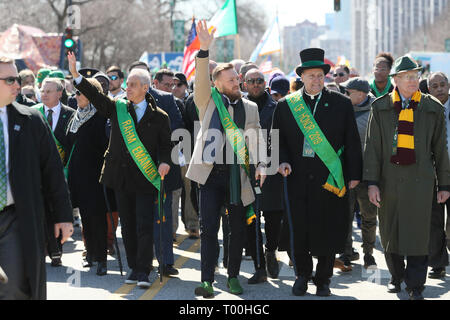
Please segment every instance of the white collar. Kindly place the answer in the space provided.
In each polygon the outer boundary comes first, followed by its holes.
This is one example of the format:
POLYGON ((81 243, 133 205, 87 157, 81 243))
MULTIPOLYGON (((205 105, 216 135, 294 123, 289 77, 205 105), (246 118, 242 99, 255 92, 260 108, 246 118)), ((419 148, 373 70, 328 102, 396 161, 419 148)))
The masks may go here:
POLYGON ((55 113, 59 113, 61 109, 61 104, 59 101, 58 105, 54 106, 56 107, 50 108, 48 106, 44 105, 45 106, 45 110, 46 112, 50 109, 55 113))
POLYGON ((307 92, 305 88, 304 92, 307 96, 311 98, 311 100, 315 100, 317 96, 318 97, 319 96, 321 92, 317 93, 316 95, 312 95, 308 93, 307 92))

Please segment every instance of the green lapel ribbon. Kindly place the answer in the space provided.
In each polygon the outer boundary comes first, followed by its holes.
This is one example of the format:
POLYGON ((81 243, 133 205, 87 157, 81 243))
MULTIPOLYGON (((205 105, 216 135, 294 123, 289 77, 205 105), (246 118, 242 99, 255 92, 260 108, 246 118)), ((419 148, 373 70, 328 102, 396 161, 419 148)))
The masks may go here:
POLYGON ((286 100, 293 115, 307 142, 329 170, 330 174, 323 188, 335 194, 339 197, 343 197, 346 192, 345 184, 340 156, 343 151, 343 147, 336 153, 321 130, 303 99, 301 92, 296 92, 286 97, 286 100))
MULTIPOLYGON (((245 143, 245 139, 237 126, 232 119, 230 115, 223 102, 221 95, 215 87, 211 89, 212 98, 217 108, 220 119, 226 135, 227 139, 231 145, 240 165, 244 170, 250 179, 249 151, 245 143)), ((252 205, 248 205, 246 209, 246 216, 247 224, 250 225, 256 217, 255 212, 252 205)))
MULTIPOLYGON (((57 139, 51 127, 50 129, 52 135, 57 147, 58 152, 63 163, 64 165, 65 151, 62 145, 57 139)), ((45 115, 44 106, 42 103, 40 103, 32 107, 33 108, 39 110, 42 114, 44 118, 48 125, 48 121, 45 115)))
MULTIPOLYGON (((159 174, 158 169, 147 150, 141 141, 136 130, 134 121, 127 109, 127 101, 123 99, 118 99, 116 102, 116 109, 119 127, 126 146, 130 154, 138 168, 148 181, 152 183, 157 190, 160 195, 161 177, 159 174)), ((165 222, 165 216, 163 211, 163 222, 165 222)), ((160 197, 158 195, 158 206, 160 205, 159 202, 160 197)), ((161 223, 159 219, 157 223, 161 223)))

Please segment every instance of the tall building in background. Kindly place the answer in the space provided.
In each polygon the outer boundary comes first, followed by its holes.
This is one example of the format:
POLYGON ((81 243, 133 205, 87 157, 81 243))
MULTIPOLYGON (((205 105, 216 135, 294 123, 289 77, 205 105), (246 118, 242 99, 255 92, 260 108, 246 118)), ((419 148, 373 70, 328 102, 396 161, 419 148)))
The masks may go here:
POLYGON ((326 58, 336 64, 338 60, 338 57, 346 57, 346 59, 350 59, 351 55, 352 22, 351 19, 351 0, 341 0, 341 11, 326 14, 326 26, 328 29, 325 34, 320 35, 319 37, 311 41, 311 47, 319 47, 325 50, 326 58))
MULTIPOLYGON (((399 48, 400 41, 403 37, 408 36, 420 28, 424 25, 433 23, 437 16, 448 9, 449 0, 352 0, 351 9, 352 31, 352 52, 351 57, 352 65, 359 69, 363 76, 371 72, 372 64, 375 57, 379 52, 383 51, 392 52, 395 58, 409 51, 409 48, 399 48)), ((417 35, 424 37, 424 47, 426 50, 426 35, 417 35)))
POLYGON ((300 63, 300 59, 299 52, 304 49, 311 47, 311 41, 327 31, 327 26, 320 26, 307 20, 304 21, 304 22, 296 24, 295 26, 290 26, 284 27, 283 32, 283 46, 284 68, 287 70, 292 70, 300 63))

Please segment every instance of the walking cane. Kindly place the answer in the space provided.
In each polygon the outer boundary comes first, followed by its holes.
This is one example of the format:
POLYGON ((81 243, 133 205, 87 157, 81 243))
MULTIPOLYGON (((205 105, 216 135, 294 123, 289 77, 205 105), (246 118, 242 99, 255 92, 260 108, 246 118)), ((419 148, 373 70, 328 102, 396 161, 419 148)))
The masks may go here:
POLYGON ((120 252, 116 235, 115 230, 116 227, 115 226, 113 217, 110 204, 109 201, 106 190, 106 186, 104 184, 103 187, 104 196, 107 207, 108 212, 110 216, 112 228, 112 231, 116 249, 117 254, 118 258, 119 265, 120 271, 121 276, 123 276, 123 269, 120 252))
POLYGON ((1 267, 0 265, 0 284, 6 284, 8 281, 8 277, 7 277, 5 272, 4 271, 1 267))
POLYGON ((261 193, 260 184, 260 180, 256 180, 256 184, 254 189, 255 195, 255 214, 256 218, 255 221, 256 241, 256 255, 257 269, 261 269, 261 260, 259 248, 259 243, 260 239, 259 235, 260 229, 260 219, 259 200, 259 196, 261 193))
MULTIPOLYGON (((287 181, 287 176, 283 176, 283 182, 284 196, 286 211, 287 216, 288 220, 290 237, 290 243, 291 259, 293 264, 295 275, 298 276, 296 263, 294 255, 294 239, 293 228, 291 212, 289 202, 288 196, 287 181)), ((288 170, 286 170, 287 174, 288 170)))
POLYGON ((164 195, 164 176, 161 176, 160 190, 158 202, 159 216, 160 232, 159 236, 160 254, 159 264, 160 264, 159 268, 160 274, 160 284, 162 284, 163 278, 163 265, 164 267, 163 260, 163 248, 162 241, 163 241, 162 237, 163 229, 162 225, 165 219, 164 218, 164 205, 163 201, 164 195))

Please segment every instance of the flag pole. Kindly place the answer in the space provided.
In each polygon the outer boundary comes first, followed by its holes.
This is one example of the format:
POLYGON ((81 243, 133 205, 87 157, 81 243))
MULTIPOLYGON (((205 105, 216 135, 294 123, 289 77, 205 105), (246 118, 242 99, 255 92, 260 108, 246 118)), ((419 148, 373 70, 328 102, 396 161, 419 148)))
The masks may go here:
POLYGON ((236 40, 236 45, 238 49, 238 59, 241 59, 241 54, 240 41, 240 37, 238 32, 236 35, 235 42, 236 40))

